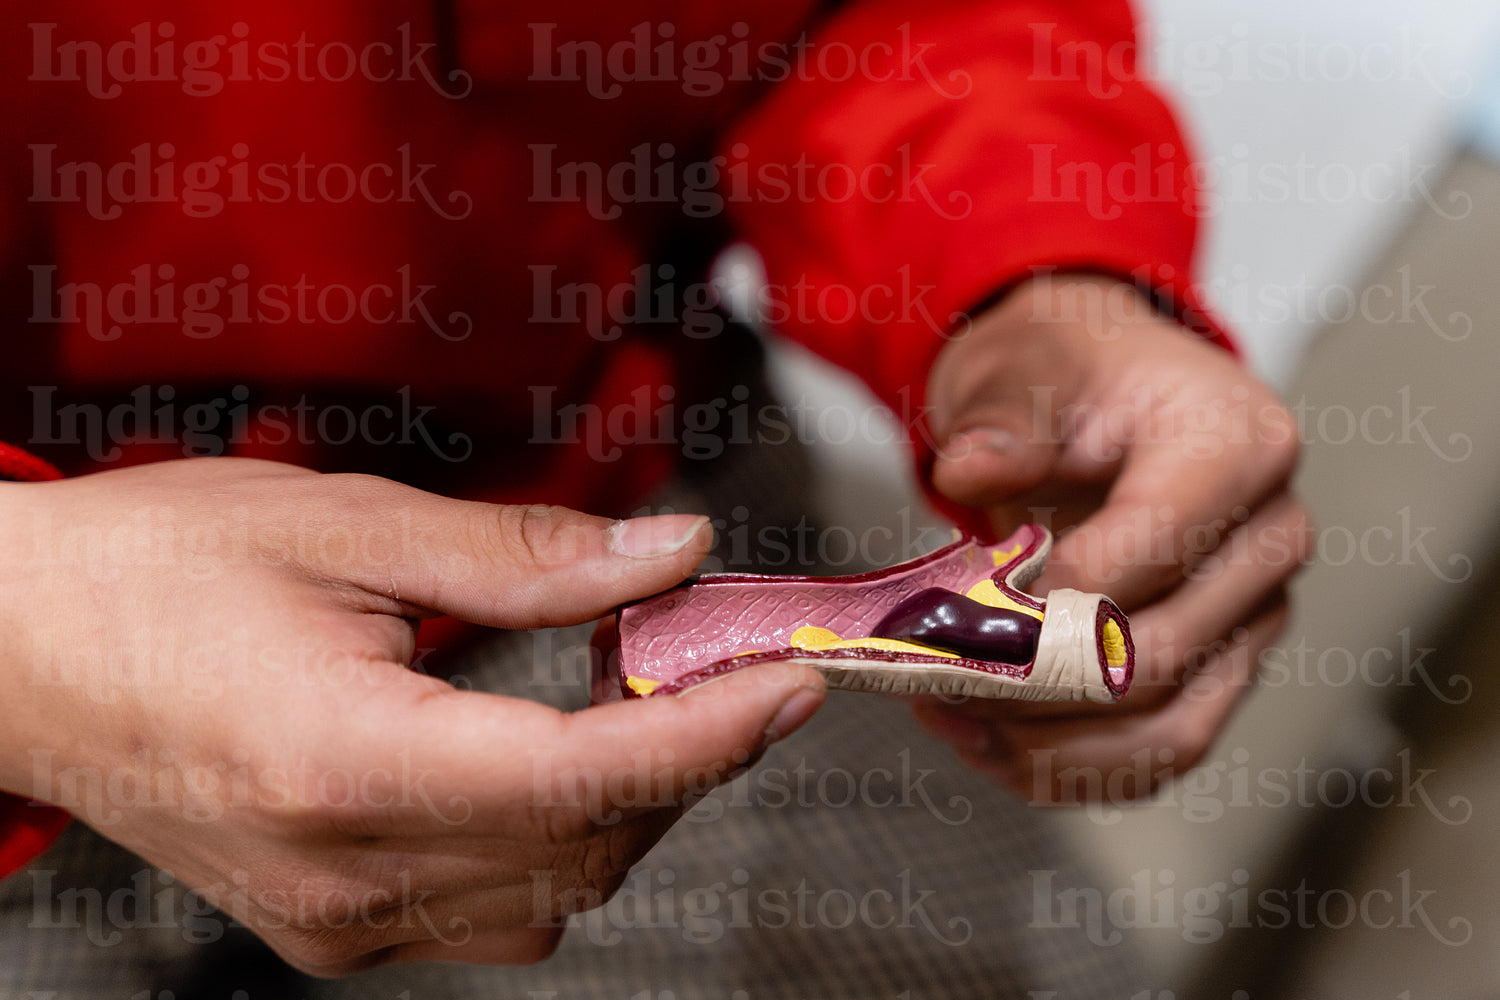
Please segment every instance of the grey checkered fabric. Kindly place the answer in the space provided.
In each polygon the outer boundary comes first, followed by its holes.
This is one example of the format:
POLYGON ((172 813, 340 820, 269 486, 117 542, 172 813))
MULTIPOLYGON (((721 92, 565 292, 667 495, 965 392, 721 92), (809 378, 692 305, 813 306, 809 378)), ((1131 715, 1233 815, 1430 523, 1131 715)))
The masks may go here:
MULTIPOLYGON (((1142 986, 1128 954, 1091 944, 1080 929, 1033 926, 1033 870, 1058 870, 1060 885, 1090 883, 1043 813, 1026 808, 959 763, 947 748, 917 730, 904 704, 874 696, 836 693, 809 726, 771 750, 753 771, 694 806, 603 909, 576 918, 556 956, 538 966, 497 969, 445 964, 382 968, 344 980, 318 981, 296 975, 246 931, 202 910, 181 886, 78 823, 29 871, 0 883, 0 998, 22 1000, 263 1000, 447 1000, 451 998, 521 998, 525 1000, 938 1000, 995 997, 1059 1000, 1124 997, 1142 986), (140 913, 123 905, 131 897, 154 901, 140 913)), ((661 500, 676 509, 728 510, 744 506, 755 523, 794 523, 804 515, 805 452, 789 447, 731 450, 731 459, 701 468, 661 500)), ((495 636, 460 672, 464 682, 578 709, 587 703, 587 680, 567 652, 586 640, 587 629, 495 636)))

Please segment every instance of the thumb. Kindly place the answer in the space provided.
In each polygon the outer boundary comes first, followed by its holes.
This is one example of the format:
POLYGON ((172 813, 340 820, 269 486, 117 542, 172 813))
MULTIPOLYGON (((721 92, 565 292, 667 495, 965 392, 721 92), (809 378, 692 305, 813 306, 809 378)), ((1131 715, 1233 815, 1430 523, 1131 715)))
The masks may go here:
POLYGON ((998 505, 1048 480, 1058 459, 1060 444, 1058 435, 1050 433, 1050 412, 1033 415, 1027 400, 1002 397, 977 401, 954 422, 954 430, 938 442, 932 466, 931 482, 935 492, 963 506, 982 507, 998 505))
POLYGON ((1033 324, 1000 319, 981 322, 967 335, 946 345, 935 360, 926 389, 934 449, 930 483, 937 493, 963 506, 984 507, 1000 504, 1045 482, 1054 473, 1068 428, 1058 425, 1076 398, 1085 373, 1076 353, 1033 324))
MULTIPOLYGON (((537 505, 497 505, 454 500, 390 484, 375 487, 381 493, 362 498, 353 516, 365 521, 364 546, 339 548, 344 557, 334 562, 322 557, 316 568, 324 574, 410 606, 493 627, 523 629, 575 624, 596 619, 620 604, 666 590, 685 579, 706 555, 714 534, 706 516, 666 515, 614 521, 561 507, 537 505)), ((339 529, 348 532, 347 504, 339 529)))

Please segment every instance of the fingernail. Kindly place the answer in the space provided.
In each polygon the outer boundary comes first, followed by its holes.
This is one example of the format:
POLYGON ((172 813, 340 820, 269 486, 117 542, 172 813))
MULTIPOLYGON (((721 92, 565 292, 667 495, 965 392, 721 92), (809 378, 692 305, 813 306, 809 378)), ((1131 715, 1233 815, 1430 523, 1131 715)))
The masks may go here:
POLYGON ((815 713, 825 700, 826 689, 803 687, 794 692, 790 698, 782 705, 765 730, 763 746, 768 746, 785 738, 795 732, 815 713))
POLYGON ((1000 453, 1010 452, 1016 445, 1016 437, 1012 432, 997 428, 977 428, 965 432, 960 438, 970 443, 971 448, 979 448, 1000 453))
POLYGON ((677 553, 687 546, 710 523, 705 516, 684 514, 650 516, 617 521, 606 530, 608 548, 614 553, 632 558, 657 558, 677 553))

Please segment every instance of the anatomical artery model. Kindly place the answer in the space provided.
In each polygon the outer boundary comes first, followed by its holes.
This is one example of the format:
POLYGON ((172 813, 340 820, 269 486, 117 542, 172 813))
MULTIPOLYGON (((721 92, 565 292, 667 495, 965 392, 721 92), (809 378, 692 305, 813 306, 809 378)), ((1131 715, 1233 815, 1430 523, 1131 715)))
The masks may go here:
POLYGON ((1053 543, 1049 530, 1030 524, 995 546, 967 536, 924 556, 874 572, 841 577, 709 575, 621 609, 618 624, 621 680, 628 697, 675 693, 744 666, 769 661, 797 661, 817 668, 833 687, 862 691, 1056 701, 1115 702, 1129 689, 1135 653, 1126 618, 1106 597, 1059 588, 1039 600, 1024 591, 1041 573, 1053 543))

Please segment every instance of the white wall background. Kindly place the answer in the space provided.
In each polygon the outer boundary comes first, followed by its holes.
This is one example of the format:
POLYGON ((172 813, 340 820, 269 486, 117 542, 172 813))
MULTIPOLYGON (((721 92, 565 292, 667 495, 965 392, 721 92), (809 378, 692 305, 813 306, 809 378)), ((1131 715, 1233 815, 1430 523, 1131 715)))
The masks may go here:
MULTIPOLYGON (((1241 336, 1251 362, 1264 377, 1284 388, 1312 332, 1347 311, 1365 270, 1414 206, 1430 195, 1465 132, 1467 121, 1493 61, 1500 64, 1500 5, 1490 0, 1136 0, 1148 23, 1144 43, 1155 76, 1175 97, 1202 156, 1212 167, 1218 199, 1207 223, 1202 272, 1214 299, 1241 336)), ((1462 204, 1447 207, 1455 215, 1465 212, 1462 204)))

